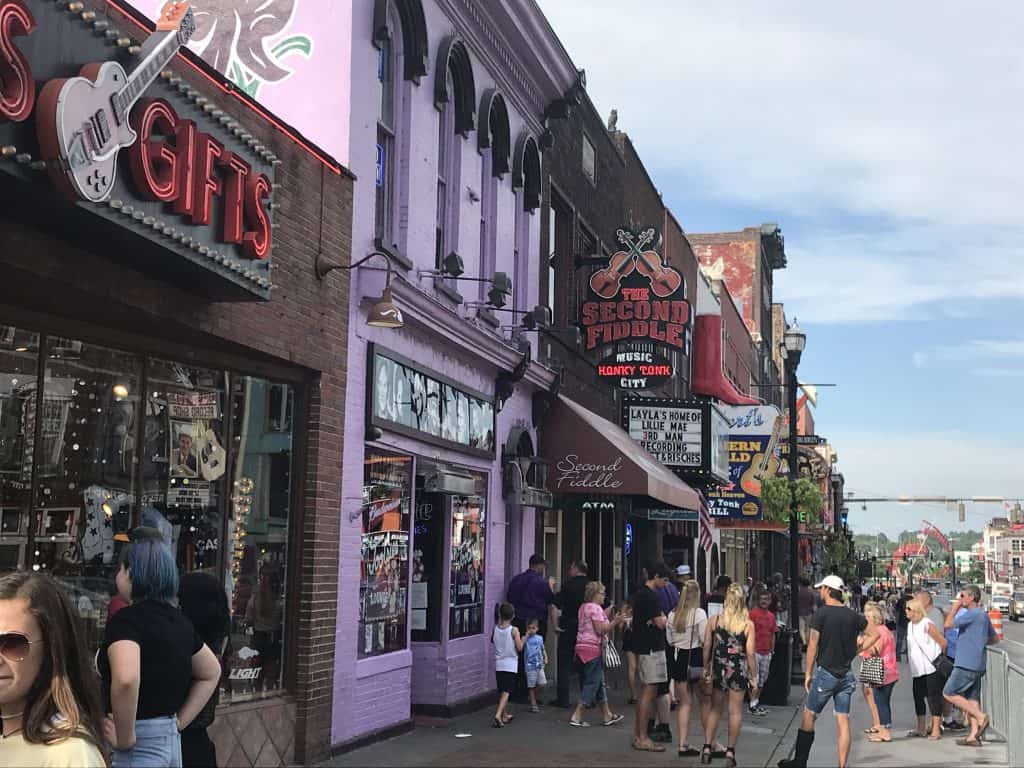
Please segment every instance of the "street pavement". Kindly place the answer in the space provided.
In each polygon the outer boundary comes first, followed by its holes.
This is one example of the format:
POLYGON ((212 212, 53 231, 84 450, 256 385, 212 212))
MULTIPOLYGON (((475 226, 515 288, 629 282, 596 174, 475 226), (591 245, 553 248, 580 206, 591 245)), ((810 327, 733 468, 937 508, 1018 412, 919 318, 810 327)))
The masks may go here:
MULTIPOLYGON (((546 708, 539 714, 530 714, 524 707, 515 707, 516 720, 504 729, 491 728, 492 708, 451 720, 420 721, 410 733, 334 757, 321 765, 325 768, 372 765, 401 766, 448 766, 509 765, 593 767, 628 765, 699 765, 699 758, 677 758, 675 739, 664 753, 638 752, 629 747, 634 708, 625 706, 622 691, 612 691, 613 709, 626 715, 626 721, 611 727, 570 728, 567 710, 546 708)), ((915 722, 911 677, 906 664, 901 664, 901 679, 893 694, 894 740, 888 744, 870 743, 862 732, 871 725, 870 713, 859 691, 854 701, 851 721, 854 735, 850 766, 894 767, 899 766, 1008 766, 1006 744, 991 742, 978 749, 955 746, 956 735, 948 734, 938 741, 905 737, 915 722)), ((802 708, 803 688, 793 687, 789 707, 769 707, 769 716, 760 718, 745 714, 737 751, 739 766, 772 767, 792 750, 802 708)), ((809 765, 823 768, 836 765, 835 747, 837 739, 835 719, 830 708, 819 719, 809 765)), ((691 724, 689 742, 698 746, 704 742, 698 725, 691 724)), ((591 722, 597 722, 598 710, 586 713, 591 722)), ((719 736, 725 739, 724 721, 719 736)), ((724 765, 724 761, 715 759, 714 765, 724 765)))

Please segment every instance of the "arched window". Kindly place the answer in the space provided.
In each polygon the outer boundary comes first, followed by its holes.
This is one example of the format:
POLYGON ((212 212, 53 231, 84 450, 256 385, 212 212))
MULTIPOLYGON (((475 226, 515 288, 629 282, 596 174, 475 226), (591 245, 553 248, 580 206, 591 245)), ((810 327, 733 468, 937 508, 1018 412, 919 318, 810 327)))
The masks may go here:
POLYGON ((512 185, 515 190, 514 241, 513 308, 522 311, 528 309, 529 299, 526 288, 529 284, 530 246, 530 214, 540 206, 541 186, 541 172, 539 148, 535 139, 529 132, 524 130, 517 139, 513 152, 512 185))
POLYGON ((443 40, 438 50, 435 73, 434 102, 439 112, 438 151, 437 219, 435 249, 435 268, 440 269, 444 257, 458 247, 459 206, 460 199, 462 146, 457 137, 466 137, 476 126, 475 82, 471 62, 466 47, 456 35, 450 35, 443 40))
POLYGON ((411 85, 427 73, 427 34, 425 20, 420 0, 375 0, 373 22, 372 41, 377 50, 377 76, 378 106, 376 139, 375 206, 375 239, 378 246, 400 251, 405 242, 405 231, 399 231, 400 223, 404 218, 400 213, 408 204, 408 157, 409 105, 411 98, 411 85))
POLYGON ((492 175, 500 177, 509 171, 510 141, 510 131, 508 114, 503 96, 493 88, 486 90, 483 94, 479 111, 480 130, 478 132, 478 146, 481 151, 491 149, 491 167, 492 175))

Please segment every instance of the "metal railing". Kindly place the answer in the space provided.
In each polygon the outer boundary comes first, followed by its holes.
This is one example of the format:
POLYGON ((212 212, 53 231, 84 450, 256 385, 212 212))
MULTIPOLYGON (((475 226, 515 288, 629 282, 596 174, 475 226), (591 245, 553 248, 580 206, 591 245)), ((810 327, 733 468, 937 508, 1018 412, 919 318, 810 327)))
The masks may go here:
POLYGON ((991 729, 1006 740, 1008 748, 1009 765, 1013 766, 1024 765, 1024 728, 1020 727, 1024 719, 1024 668, 1011 661, 1005 651, 989 646, 986 650, 987 656, 987 671, 982 682, 982 707, 991 719, 991 729))

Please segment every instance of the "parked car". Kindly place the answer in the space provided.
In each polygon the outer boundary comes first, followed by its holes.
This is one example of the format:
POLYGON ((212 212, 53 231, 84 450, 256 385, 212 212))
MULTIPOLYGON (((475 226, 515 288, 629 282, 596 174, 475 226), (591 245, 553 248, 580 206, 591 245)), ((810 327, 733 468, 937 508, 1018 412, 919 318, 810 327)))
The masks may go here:
POLYGON ((1013 595, 1010 606, 1009 613, 1009 618, 1013 621, 1020 621, 1024 616, 1024 592, 1018 592, 1013 595))
POLYGON ((1004 614, 1009 614, 1010 612, 1011 602, 1016 602, 1011 600, 1011 597, 1006 595, 997 595, 992 597, 991 604, 992 609, 997 609, 1004 614))

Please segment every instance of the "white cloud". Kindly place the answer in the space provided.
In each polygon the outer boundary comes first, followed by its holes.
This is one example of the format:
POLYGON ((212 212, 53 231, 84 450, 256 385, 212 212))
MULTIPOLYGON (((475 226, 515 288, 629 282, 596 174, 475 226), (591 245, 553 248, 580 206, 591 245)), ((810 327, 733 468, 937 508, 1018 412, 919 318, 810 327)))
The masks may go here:
MULTIPOLYGON (((682 179, 709 201, 773 211, 786 232, 786 220, 801 220, 801 236, 788 238, 789 268, 780 275, 777 292, 795 314, 810 321, 839 323, 983 315, 990 299, 1024 297, 1024 230, 1018 208, 1024 196, 1024 174, 1019 173, 1021 106, 1010 94, 1024 91, 1016 32, 1024 21, 1024 8, 1016 4, 980 3, 966 12, 960 3, 919 1, 870 6, 796 2, 766 9, 762 3, 707 4, 645 1, 631 5, 627 16, 618 0, 542 0, 542 5, 578 66, 587 69, 589 94, 603 114, 617 107, 620 128, 628 132, 671 204, 673 192, 666 179, 682 179)), ((687 210, 673 212, 687 226, 687 210)), ((737 220, 736 228, 760 222, 737 220)))

